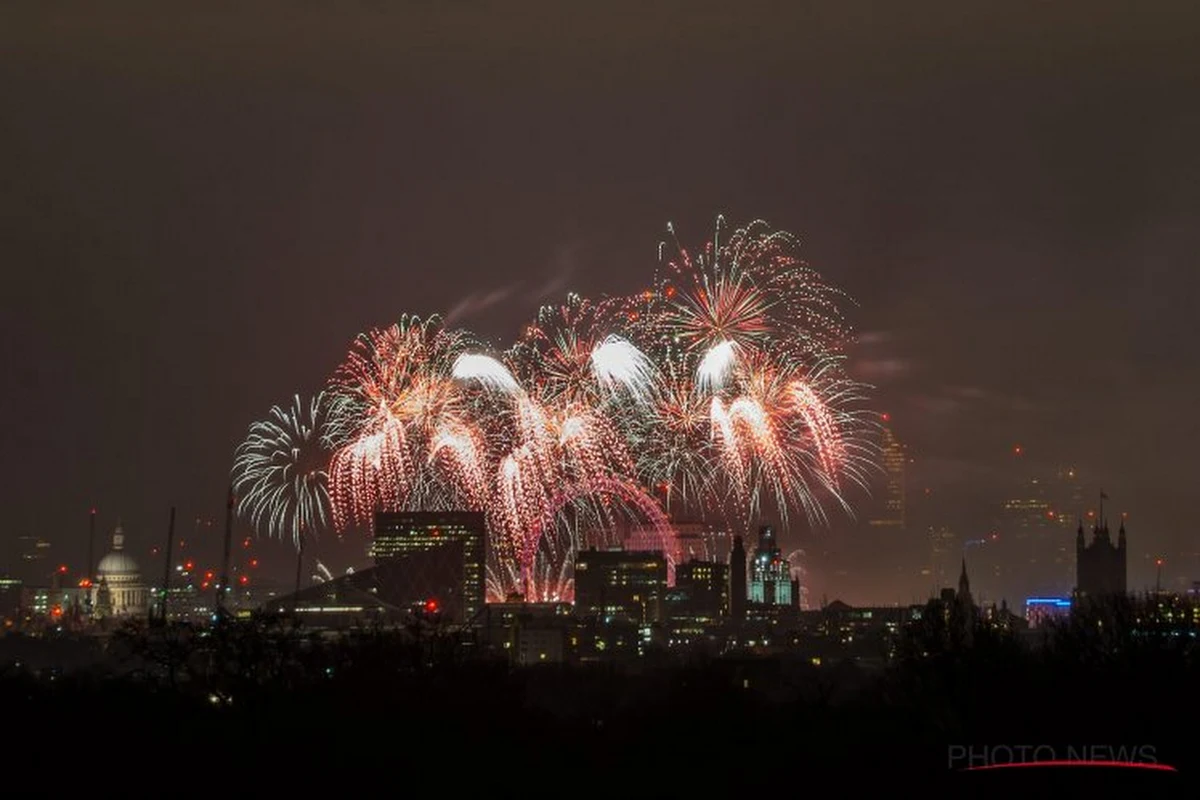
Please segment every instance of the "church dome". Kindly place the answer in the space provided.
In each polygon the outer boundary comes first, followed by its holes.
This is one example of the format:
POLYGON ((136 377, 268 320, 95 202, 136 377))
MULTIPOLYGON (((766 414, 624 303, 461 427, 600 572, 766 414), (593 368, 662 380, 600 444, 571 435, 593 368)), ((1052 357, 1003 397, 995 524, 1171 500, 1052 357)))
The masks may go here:
POLYGON ((96 572, 99 579, 120 579, 137 578, 139 574, 138 566, 135 560, 123 550, 123 528, 118 524, 113 536, 113 549, 99 561, 96 572))

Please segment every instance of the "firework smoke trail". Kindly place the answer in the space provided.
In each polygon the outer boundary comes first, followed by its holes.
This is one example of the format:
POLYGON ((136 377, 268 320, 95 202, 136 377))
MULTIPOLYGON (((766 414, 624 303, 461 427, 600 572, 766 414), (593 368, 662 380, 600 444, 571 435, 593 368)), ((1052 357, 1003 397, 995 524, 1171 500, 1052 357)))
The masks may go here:
POLYGON ((489 526, 489 595, 495 599, 520 590, 534 599, 568 596, 573 553, 586 542, 604 538, 630 516, 653 522, 666 512, 724 516, 724 522, 747 528, 767 503, 783 516, 800 509, 811 524, 825 523, 827 500, 849 511, 846 489, 866 485, 876 460, 864 387, 845 377, 840 349, 851 333, 839 313, 845 298, 798 257, 798 240, 759 221, 730 232, 719 217, 713 239, 694 252, 682 247, 670 226, 674 248, 660 247, 660 266, 649 289, 635 295, 594 301, 571 293, 562 305, 543 307, 512 348, 494 356, 464 331, 446 329, 441 319, 404 316, 396 325, 362 334, 332 379, 328 399, 330 513, 337 528, 367 527, 378 510, 438 510, 461 508, 484 511, 489 526))
POLYGON ((260 535, 291 540, 298 548, 303 537, 317 535, 328 526, 331 518, 327 468, 335 434, 329 415, 330 407, 329 399, 323 392, 306 402, 296 395, 288 408, 273 406, 266 420, 251 424, 247 438, 236 448, 232 475, 238 514, 250 522, 260 535))

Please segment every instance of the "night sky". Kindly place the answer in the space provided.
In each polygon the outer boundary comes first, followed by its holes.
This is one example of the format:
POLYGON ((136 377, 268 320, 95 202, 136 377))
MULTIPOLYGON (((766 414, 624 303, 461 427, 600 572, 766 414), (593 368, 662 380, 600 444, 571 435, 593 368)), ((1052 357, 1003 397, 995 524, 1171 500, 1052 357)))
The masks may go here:
MULTIPOLYGON (((120 518, 139 552, 160 540, 172 503, 184 518, 221 517, 233 447, 270 406, 320 387, 356 333, 407 313, 441 313, 503 344, 540 305, 573 290, 591 294, 637 291, 649 277, 669 221, 693 247, 709 238, 718 212, 736 223, 762 218, 803 238, 808 261, 859 301, 850 318, 863 335, 851 368, 876 390, 913 457, 913 485, 932 488, 941 514, 962 528, 984 524, 1017 475, 1011 449, 1020 443, 1031 471, 1070 463, 1128 513, 1134 553, 1165 552, 1179 573, 1200 580, 1194 500, 1200 446, 1196 254, 1200 249, 1200 15, 1194 3, 626 3, 425 3, 219 4, 222 10, 186 13, 157 4, 8 5, 0 14, 0 241, 3 247, 3 564, 18 534, 47 536, 68 560, 83 560, 88 508, 97 506, 104 529, 120 518)), ((1130 563, 1130 587, 1146 583, 1141 561, 1130 563)))

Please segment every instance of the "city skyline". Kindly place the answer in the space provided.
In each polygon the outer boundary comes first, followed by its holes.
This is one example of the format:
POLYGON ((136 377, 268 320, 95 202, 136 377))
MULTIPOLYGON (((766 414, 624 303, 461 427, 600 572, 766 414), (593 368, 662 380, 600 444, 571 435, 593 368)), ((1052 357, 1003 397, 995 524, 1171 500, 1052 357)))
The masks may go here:
MULTIPOLYGON (((1185 520, 1200 446, 1189 423, 1197 379, 1187 347, 1195 280, 1183 269, 1194 247, 1195 115, 1181 102, 1198 81, 1182 39, 1186 11, 1139 16, 1107 5, 1043 10, 1036 20, 933 4, 911 18, 878 8, 879 27, 858 27, 852 11, 826 11, 795 25, 751 25, 744 38, 725 36, 728 19, 683 8, 653 11, 635 31, 595 11, 469 24, 449 11, 430 12, 420 34, 408 30, 402 13, 353 10, 330 24, 296 19, 288 47, 246 47, 281 43, 270 21, 246 11, 218 18, 205 34, 170 19, 151 37, 152 15, 120 25, 90 10, 70 11, 53 27, 36 12, 11 11, 0 97, 23 112, 0 135, 13 170, 0 201, 14 284, 4 326, 9 359, 3 482, 13 530, 0 554, 14 560, 18 536, 47 538, 70 563, 83 560, 87 511, 95 506, 111 526, 119 516, 139 554, 159 545, 172 505, 184 519, 220 519, 234 447, 270 406, 316 391, 359 330, 392 323, 401 312, 443 313, 494 341, 510 340, 539 306, 575 290, 591 295, 630 293, 654 264, 667 221, 701 239, 719 212, 739 221, 760 217, 801 237, 805 258, 858 302, 849 316, 860 336, 847 366, 869 384, 909 453, 907 517, 930 488, 937 524, 973 540, 1009 495, 1013 450, 1044 474, 1069 463, 1131 516, 1130 586, 1146 585, 1153 571, 1148 555, 1167 555, 1166 573, 1184 579, 1200 571, 1185 520), (325 34, 357 40, 361 57, 321 70, 325 34), (493 43, 500 32, 528 57, 507 62, 493 43), (721 110, 709 125, 684 124, 714 107, 721 110), (941 33, 928 47, 909 35, 927 29, 941 33), (88 136, 72 135, 78 118, 93 124, 88 136), (649 31, 674 30, 663 44, 649 31)), ((873 552, 845 520, 827 538, 861 560, 873 552)), ((774 19, 775 9, 750 8, 741 23, 774 19)))
POLYGON ((1200 712, 1200 541, 1189 526, 1200 462, 1198 330, 1200 226, 1200 3, 1177 0, 1056 2, 671 0, 179 4, 175 3, 0 3, 0 256, 4 264, 0 409, 0 694, 13 737, 0 785, 6 796, 63 794, 69 773, 138 791, 152 774, 167 791, 308 796, 330 785, 432 796, 764 797, 816 788, 976 796, 971 785, 1012 783, 1018 792, 1153 783, 1159 796, 1192 779, 1200 759, 1177 723, 1200 712))

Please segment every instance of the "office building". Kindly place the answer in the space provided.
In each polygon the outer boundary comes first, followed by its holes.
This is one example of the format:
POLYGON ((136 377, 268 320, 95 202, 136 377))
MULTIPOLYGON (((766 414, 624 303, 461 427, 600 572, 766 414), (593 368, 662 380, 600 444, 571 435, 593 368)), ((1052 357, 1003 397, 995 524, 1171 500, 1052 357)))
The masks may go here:
POLYGON ((874 514, 869 520, 869 525, 902 528, 906 527, 906 465, 907 457, 904 448, 897 439, 889 426, 885 425, 882 431, 880 451, 881 461, 885 472, 883 489, 881 497, 874 514))
POLYGON ((626 619, 643 625, 661 621, 662 605, 667 585, 667 560, 660 551, 582 550, 577 554, 575 568, 575 613, 582 618, 595 618, 604 621, 626 619))
POLYGON ((729 566, 722 563, 695 559, 676 566, 676 581, 670 613, 671 617, 686 617, 707 623, 716 622, 728 616, 730 611, 729 592, 729 566))
MULTIPOLYGON (((381 565, 394 558, 416 552, 435 550, 445 547, 449 542, 457 542, 461 545, 456 551, 462 559, 462 575, 461 604, 463 621, 474 621, 484 609, 486 582, 486 523, 483 513, 455 511, 451 512, 378 512, 375 517, 375 531, 370 553, 376 564, 381 565)), ((446 604, 459 602, 447 597, 446 604)), ((413 562, 414 568, 425 562, 413 562)), ((420 582, 415 574, 411 579, 420 582)))

